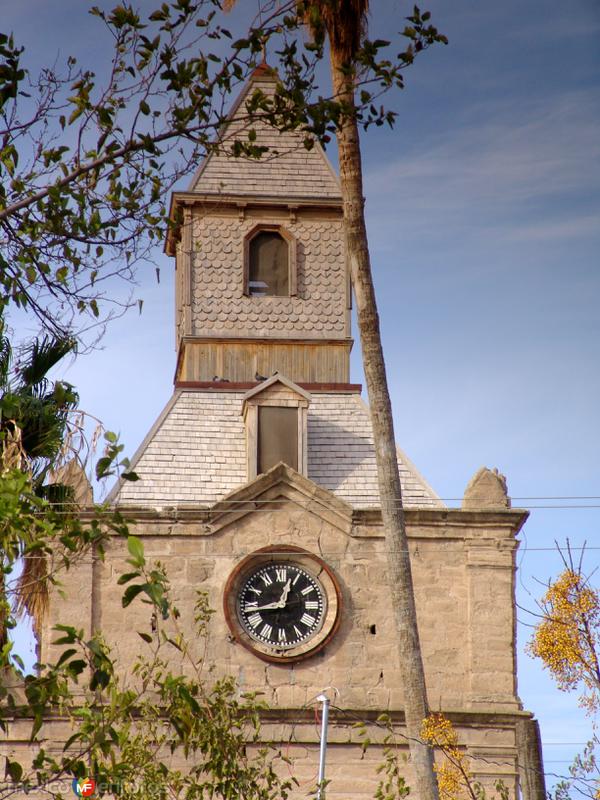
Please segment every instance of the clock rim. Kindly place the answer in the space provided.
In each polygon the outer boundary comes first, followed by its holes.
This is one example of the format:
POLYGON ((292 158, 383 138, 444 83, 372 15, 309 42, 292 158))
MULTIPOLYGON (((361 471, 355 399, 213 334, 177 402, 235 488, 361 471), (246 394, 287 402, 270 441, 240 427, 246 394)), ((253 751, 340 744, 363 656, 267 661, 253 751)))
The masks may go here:
POLYGON ((226 621, 234 640, 263 661, 280 665, 291 664, 312 657, 328 644, 339 629, 342 616, 342 594, 338 580, 333 571, 326 562, 314 553, 293 545, 271 545, 252 552, 240 561, 229 575, 224 588, 223 607, 226 621), (274 648, 263 645, 249 636, 237 618, 236 608, 238 592, 247 576, 262 565, 281 561, 295 563, 302 568, 307 569, 322 584, 327 604, 327 611, 320 630, 299 646, 285 651, 274 652, 274 648), (319 568, 315 573, 315 565, 319 568))

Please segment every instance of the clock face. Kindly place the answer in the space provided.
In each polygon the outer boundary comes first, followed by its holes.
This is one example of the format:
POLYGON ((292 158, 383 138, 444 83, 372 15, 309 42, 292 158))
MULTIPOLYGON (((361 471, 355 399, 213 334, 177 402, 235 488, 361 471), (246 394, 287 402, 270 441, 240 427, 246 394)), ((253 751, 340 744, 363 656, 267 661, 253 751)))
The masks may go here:
POLYGON ((305 568, 289 562, 274 562, 262 565, 250 573, 242 585, 237 598, 237 610, 239 621, 248 635, 255 641, 283 650, 296 647, 312 638, 321 629, 327 610, 327 599, 321 582, 305 568))
POLYGON ((329 642, 340 626, 342 594, 337 579, 327 564, 315 555, 292 545, 277 545, 255 551, 240 562, 231 573, 224 588, 223 600, 225 619, 232 634, 231 643, 241 645, 263 660, 276 663, 290 663, 312 656, 329 642))

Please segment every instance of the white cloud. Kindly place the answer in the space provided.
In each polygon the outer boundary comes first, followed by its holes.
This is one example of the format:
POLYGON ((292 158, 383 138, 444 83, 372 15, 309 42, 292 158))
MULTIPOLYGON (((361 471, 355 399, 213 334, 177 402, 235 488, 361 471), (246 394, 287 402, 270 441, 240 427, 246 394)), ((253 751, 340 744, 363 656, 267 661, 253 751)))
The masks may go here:
POLYGON ((400 156, 383 167, 367 172, 367 195, 370 199, 371 222, 376 228, 389 225, 390 216, 403 220, 404 231, 437 230, 438 234, 448 228, 476 228, 479 235, 501 230, 503 236, 537 239, 547 235, 563 238, 590 234, 596 231, 600 208, 600 182, 599 91, 582 89, 555 96, 552 100, 534 99, 528 104, 491 105, 472 108, 466 120, 437 134, 432 141, 423 143, 418 155, 400 156))

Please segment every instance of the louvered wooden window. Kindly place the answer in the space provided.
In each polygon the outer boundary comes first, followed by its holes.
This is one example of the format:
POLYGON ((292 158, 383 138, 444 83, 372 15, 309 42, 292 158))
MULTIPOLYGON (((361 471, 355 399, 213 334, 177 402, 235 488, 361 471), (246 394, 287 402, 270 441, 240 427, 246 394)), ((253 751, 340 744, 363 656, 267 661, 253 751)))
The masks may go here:
POLYGON ((267 296, 289 296, 289 245, 278 233, 266 232, 260 232, 250 241, 249 250, 249 266, 248 289, 250 295, 267 296))
POLYGON ((281 461, 296 470, 298 470, 298 450, 299 446, 298 425, 298 407, 259 406, 258 411, 257 469, 257 473, 264 473, 281 461))
POLYGON ((282 226, 260 223, 250 230, 244 238, 244 264, 243 293, 248 296, 264 297, 271 296, 278 297, 295 296, 297 292, 296 261, 296 251, 297 247, 295 237, 282 226))

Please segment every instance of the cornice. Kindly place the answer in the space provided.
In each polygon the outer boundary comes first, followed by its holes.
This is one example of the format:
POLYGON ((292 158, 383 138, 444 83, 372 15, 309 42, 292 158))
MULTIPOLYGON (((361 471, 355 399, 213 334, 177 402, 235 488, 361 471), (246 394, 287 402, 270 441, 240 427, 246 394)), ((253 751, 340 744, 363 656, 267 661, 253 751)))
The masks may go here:
POLYGON ((169 215, 172 224, 168 229, 165 241, 164 251, 167 255, 174 256, 176 243, 179 238, 179 225, 175 225, 175 213, 178 208, 185 207, 191 208, 197 206, 234 209, 243 214, 250 208, 282 208, 292 213, 302 208, 333 210, 337 211, 339 215, 343 214, 343 203, 341 197, 332 199, 314 196, 288 198, 280 195, 222 194, 191 192, 174 192, 171 196, 169 215))

